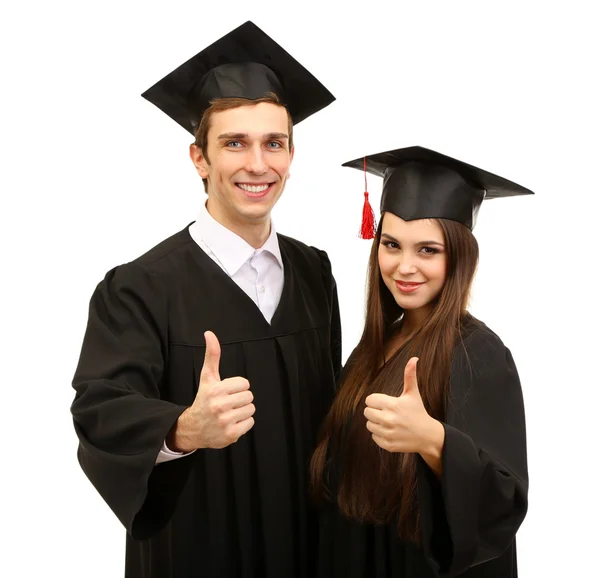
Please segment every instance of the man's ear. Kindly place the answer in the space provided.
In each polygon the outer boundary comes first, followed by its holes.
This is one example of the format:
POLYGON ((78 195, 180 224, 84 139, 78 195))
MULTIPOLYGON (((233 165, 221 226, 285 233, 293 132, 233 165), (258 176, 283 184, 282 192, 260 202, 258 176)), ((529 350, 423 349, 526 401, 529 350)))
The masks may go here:
MULTIPOLYGON (((293 146, 290 152, 290 166, 293 159, 294 157, 295 147, 293 146)), ((286 179, 286 180, 290 178, 291 174, 288 172, 286 179)))
POLYGON ((189 154, 192 161, 198 173, 202 179, 206 179, 209 173, 208 170, 208 162, 201 149, 195 144, 191 144, 189 148, 189 154))

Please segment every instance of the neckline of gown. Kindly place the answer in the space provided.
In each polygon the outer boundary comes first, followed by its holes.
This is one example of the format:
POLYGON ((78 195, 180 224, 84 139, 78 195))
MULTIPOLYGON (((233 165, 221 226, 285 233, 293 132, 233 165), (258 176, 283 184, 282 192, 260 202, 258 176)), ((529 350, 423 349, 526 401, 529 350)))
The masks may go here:
POLYGON ((257 325, 266 330, 266 338, 288 333, 282 326, 285 305, 292 299, 293 275, 291 263, 285 245, 281 243, 281 236, 277 234, 278 241, 282 259, 284 272, 284 282, 281 296, 270 323, 266 319, 256 304, 237 284, 194 240, 189 232, 190 223, 181 232, 193 249, 193 257, 200 261, 201 265, 211 269, 233 292, 239 296, 240 301, 246 305, 248 310, 256 319, 257 325))

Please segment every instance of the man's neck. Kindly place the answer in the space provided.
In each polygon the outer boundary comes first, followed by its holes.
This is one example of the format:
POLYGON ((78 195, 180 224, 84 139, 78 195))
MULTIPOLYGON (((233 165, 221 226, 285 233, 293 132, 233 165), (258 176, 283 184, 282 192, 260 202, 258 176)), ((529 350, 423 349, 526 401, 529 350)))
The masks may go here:
POLYGON ((258 220, 253 223, 236 221, 229 218, 220 212, 214 210, 208 202, 206 207, 210 215, 219 223, 246 241, 251 246, 256 249, 261 248, 267 240, 271 231, 271 222, 270 217, 263 220, 258 220))
POLYGON ((237 227, 232 224, 230 225, 225 224, 226 227, 246 241, 249 245, 256 249, 261 248, 266 242, 269 237, 271 230, 270 218, 266 221, 255 225, 238 225, 237 227))

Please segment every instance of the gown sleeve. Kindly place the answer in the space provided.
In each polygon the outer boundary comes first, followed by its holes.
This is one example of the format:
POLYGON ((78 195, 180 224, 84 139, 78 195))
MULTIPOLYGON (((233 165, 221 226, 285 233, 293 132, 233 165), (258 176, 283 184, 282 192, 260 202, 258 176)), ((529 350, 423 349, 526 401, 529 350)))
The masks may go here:
POLYGON ((496 335, 488 331, 478 330, 457 347, 453 360, 445 428, 445 440, 442 455, 442 478, 439 482, 422 459, 418 461, 419 474, 418 479, 422 540, 426 556, 439 576, 454 576, 474 566, 499 557, 511 545, 527 511, 528 474, 527 469, 525 416, 520 382, 511 353, 496 335))
POLYGON ((334 373, 337 379, 341 371, 342 363, 342 337, 341 324, 337 286, 335 279, 332 273, 332 269, 330 261, 326 252, 321 250, 317 249, 321 260, 322 277, 327 293, 330 309, 330 343, 331 357, 334 373))
POLYGON ((161 387, 167 358, 168 326, 167 293, 160 279, 140 264, 131 263, 111 270, 96 289, 91 299, 87 327, 78 364, 72 384, 76 393, 71 409, 79 444, 77 455, 83 471, 134 539, 145 539, 161 529, 170 517, 189 470, 186 458, 155 466, 155 460, 169 431, 185 408, 161 399, 161 387))

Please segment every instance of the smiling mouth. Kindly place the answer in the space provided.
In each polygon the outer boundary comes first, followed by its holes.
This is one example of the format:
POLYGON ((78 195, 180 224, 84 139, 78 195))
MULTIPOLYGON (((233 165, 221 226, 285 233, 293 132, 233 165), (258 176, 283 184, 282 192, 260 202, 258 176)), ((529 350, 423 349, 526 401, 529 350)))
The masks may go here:
POLYGON ((424 284, 424 282, 414 283, 416 282, 404 282, 395 280, 395 283, 397 288, 403 293, 410 293, 414 292, 424 284))
POLYGON ((259 194, 263 193, 269 189, 274 183, 267 183, 258 185, 254 185, 242 183, 236 183, 236 186, 242 190, 247 193, 255 194, 259 194))

